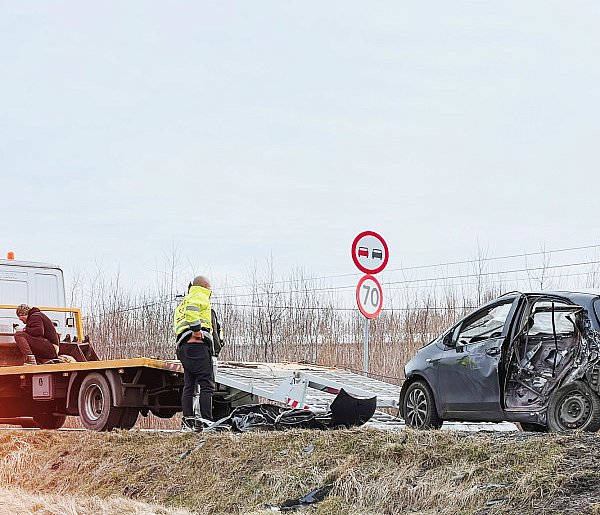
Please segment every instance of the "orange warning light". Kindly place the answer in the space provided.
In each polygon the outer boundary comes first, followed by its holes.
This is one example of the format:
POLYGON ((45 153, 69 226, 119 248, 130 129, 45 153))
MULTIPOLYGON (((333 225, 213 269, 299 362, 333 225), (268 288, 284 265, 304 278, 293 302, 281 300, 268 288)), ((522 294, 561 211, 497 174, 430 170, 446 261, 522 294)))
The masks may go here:
POLYGON ((14 260, 15 258, 14 251, 13 253, 12 251, 7 253, 7 259, 10 260, 14 260))

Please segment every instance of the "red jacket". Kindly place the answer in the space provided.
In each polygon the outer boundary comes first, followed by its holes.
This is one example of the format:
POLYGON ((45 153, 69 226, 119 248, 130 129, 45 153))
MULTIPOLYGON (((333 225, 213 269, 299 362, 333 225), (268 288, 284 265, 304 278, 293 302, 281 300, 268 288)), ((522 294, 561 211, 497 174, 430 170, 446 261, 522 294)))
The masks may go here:
POLYGON ((59 345, 59 337, 51 320, 37 308, 31 307, 28 313, 26 325, 24 331, 28 334, 34 337, 40 337, 44 338, 54 345, 59 345))

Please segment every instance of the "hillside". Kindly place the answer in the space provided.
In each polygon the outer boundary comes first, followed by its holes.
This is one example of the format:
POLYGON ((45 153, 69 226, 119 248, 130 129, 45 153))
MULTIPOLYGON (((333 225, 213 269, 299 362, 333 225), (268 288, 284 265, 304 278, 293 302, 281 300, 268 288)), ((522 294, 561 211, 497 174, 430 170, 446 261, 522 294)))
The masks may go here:
POLYGON ((520 513, 600 513, 600 481, 596 466, 600 457, 596 434, 566 435, 434 432, 382 432, 373 430, 272 432, 237 435, 226 433, 198 435, 173 433, 120 432, 104 433, 65 431, 0 431, 0 484, 3 488, 0 513, 155 513, 159 514, 218 513, 269 513, 265 508, 303 495, 316 488, 331 484, 333 489, 323 501, 303 511, 321 514, 396 514, 400 513, 435 514, 485 514, 508 513, 518 508, 520 513))

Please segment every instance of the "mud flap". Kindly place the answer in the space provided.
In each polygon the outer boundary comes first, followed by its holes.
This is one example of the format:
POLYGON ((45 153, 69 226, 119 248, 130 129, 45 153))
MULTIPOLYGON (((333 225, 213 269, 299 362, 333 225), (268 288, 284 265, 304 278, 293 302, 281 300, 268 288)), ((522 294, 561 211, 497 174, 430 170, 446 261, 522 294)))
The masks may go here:
POLYGON ((377 397, 365 398, 356 397, 348 393, 342 388, 330 406, 332 417, 330 427, 344 426, 348 427, 355 426, 360 426, 367 422, 374 414, 377 406, 377 397))

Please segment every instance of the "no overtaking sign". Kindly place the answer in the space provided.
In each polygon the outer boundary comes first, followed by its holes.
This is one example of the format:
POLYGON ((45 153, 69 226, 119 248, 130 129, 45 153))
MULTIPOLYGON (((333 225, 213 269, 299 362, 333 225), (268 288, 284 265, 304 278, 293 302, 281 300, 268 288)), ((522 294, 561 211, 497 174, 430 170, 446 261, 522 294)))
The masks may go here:
POLYGON ((389 255, 388 247, 384 239, 378 234, 372 231, 363 231, 354 240, 352 246, 352 257, 355 264, 361 271, 367 274, 376 274, 382 271, 388 263, 389 255))

